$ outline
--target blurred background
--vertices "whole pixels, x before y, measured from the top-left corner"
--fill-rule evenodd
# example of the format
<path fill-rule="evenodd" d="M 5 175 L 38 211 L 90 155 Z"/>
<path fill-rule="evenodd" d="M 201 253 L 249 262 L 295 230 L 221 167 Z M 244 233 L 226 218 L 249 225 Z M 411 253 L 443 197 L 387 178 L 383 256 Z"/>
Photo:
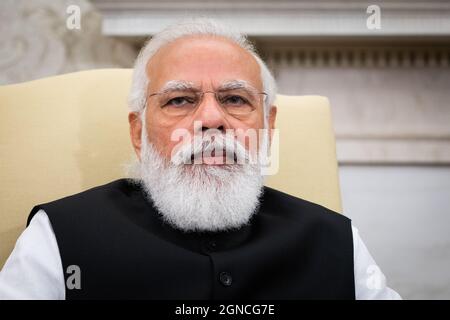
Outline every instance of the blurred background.
<path fill-rule="evenodd" d="M 407 299 L 450 299 L 450 5 L 450 1 L 417 1 L 413 0 L 371 1 L 341 1 L 331 0 L 287 1 L 251 0 L 205 1 L 31 0 L 0 0 L 0 84 L 11 84 L 53 75 L 95 68 L 130 67 L 145 39 L 169 24 L 183 18 L 202 15 L 218 18 L 247 33 L 277 78 L 279 93 L 293 95 L 318 94 L 330 98 L 336 136 L 344 214 L 352 218 L 368 248 L 387 277 L 389 285 Z M 71 18 L 78 9 L 80 13 L 79 27 Z"/>

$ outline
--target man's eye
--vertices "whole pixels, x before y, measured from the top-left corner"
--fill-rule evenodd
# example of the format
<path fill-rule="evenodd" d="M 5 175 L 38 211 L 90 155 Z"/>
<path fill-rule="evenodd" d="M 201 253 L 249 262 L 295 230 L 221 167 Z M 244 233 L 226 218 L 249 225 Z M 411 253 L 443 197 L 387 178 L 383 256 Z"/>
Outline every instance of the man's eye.
<path fill-rule="evenodd" d="M 169 100 L 166 104 L 166 105 L 171 106 L 179 107 L 183 106 L 187 104 L 191 104 L 193 103 L 193 99 L 191 99 L 188 97 L 177 97 Z"/>
<path fill-rule="evenodd" d="M 233 96 L 227 96 L 222 99 L 222 103 L 236 105 L 242 105 L 247 103 L 247 100 L 244 98 L 240 96 L 236 95 L 231 95 Z"/>

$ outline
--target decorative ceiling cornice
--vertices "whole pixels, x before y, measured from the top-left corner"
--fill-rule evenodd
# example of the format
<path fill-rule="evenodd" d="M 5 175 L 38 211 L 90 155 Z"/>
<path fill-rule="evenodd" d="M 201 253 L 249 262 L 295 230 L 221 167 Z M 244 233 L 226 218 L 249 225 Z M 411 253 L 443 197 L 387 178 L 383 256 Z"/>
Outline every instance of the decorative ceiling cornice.
<path fill-rule="evenodd" d="M 408 1 L 404 0 L 378 1 L 371 3 L 364 1 L 340 1 L 334 0 L 320 1 L 270 1 L 266 0 L 250 1 L 151 1 L 137 0 L 129 1 L 107 0 L 92 0 L 92 3 L 103 13 L 103 33 L 107 35 L 122 36 L 147 36 L 155 33 L 165 26 L 183 18 L 202 15 L 216 17 L 236 26 L 243 32 L 251 36 L 357 36 L 380 37 L 411 36 L 450 36 L 450 1 Z M 381 28 L 372 30 L 367 28 L 366 22 L 369 15 L 366 11 L 367 5 L 376 4 L 381 8 Z"/>

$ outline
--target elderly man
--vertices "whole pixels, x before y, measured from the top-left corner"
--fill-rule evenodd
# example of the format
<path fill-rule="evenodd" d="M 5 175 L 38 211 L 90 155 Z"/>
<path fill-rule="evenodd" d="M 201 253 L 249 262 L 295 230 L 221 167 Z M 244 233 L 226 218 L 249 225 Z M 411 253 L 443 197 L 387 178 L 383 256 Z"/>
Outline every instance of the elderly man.
<path fill-rule="evenodd" d="M 244 36 L 210 19 L 195 19 L 171 26 L 156 35 L 145 45 L 136 61 L 129 103 L 131 110 L 129 117 L 131 140 L 137 155 L 136 172 L 138 176 L 133 179 L 123 179 L 33 208 L 27 226 L 0 274 L 0 297 L 4 299 L 130 299 L 398 299 L 400 295 L 386 286 L 384 277 L 367 250 L 350 220 L 323 207 L 263 186 L 262 159 L 267 150 L 274 128 L 277 108 L 273 105 L 276 92 L 275 81 L 266 66 Z"/>

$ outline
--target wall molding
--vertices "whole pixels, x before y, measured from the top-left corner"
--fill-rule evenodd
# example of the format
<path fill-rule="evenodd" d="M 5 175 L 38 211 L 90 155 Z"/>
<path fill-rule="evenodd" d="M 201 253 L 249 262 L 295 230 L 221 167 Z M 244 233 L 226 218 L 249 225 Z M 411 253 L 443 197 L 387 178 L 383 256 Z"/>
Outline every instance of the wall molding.
<path fill-rule="evenodd" d="M 279 48 L 268 45 L 262 50 L 277 80 L 280 93 L 296 95 L 314 94 L 326 96 L 330 100 L 337 144 L 337 153 L 339 164 L 431 164 L 450 165 L 450 87 L 449 48 L 444 46 L 358 47 L 341 48 L 332 46 Z M 361 59 L 355 52 L 364 52 L 365 59 Z M 346 60 L 341 52 L 352 53 Z M 328 60 L 318 58 L 327 54 Z M 395 54 L 396 60 L 390 59 Z"/>
<path fill-rule="evenodd" d="M 375 2 L 381 7 L 382 17 L 381 29 L 369 30 L 366 26 L 367 15 L 366 10 L 369 3 L 363 1 L 311 0 L 285 1 L 260 0 L 252 1 L 247 0 L 217 1 L 156 1 L 134 0 L 130 1 L 108 0 L 92 0 L 93 4 L 100 10 L 104 17 L 103 24 L 103 31 L 104 35 L 125 36 L 147 36 L 155 33 L 165 26 L 183 18 L 199 15 L 211 16 L 221 19 L 238 28 L 243 32 L 251 36 L 367 36 L 373 37 L 386 36 L 392 37 L 399 36 L 415 36 L 419 35 L 428 36 L 450 36 L 450 2 L 430 0 L 431 1 L 383 0 Z"/>
<path fill-rule="evenodd" d="M 306 47 L 301 47 L 281 48 L 274 45 L 261 48 L 261 52 L 270 66 L 275 69 L 278 64 L 296 65 L 306 67 L 352 67 L 399 68 L 436 67 L 450 67 L 450 46 L 430 47 L 425 46 L 379 47 L 343 47 L 339 48 L 333 47 L 314 47 L 314 45 Z"/>
<path fill-rule="evenodd" d="M 383 139 L 348 139 L 337 137 L 337 157 L 340 164 L 403 164 L 426 165 L 450 165 L 450 138 L 446 139 L 397 139 L 393 138 Z"/>

